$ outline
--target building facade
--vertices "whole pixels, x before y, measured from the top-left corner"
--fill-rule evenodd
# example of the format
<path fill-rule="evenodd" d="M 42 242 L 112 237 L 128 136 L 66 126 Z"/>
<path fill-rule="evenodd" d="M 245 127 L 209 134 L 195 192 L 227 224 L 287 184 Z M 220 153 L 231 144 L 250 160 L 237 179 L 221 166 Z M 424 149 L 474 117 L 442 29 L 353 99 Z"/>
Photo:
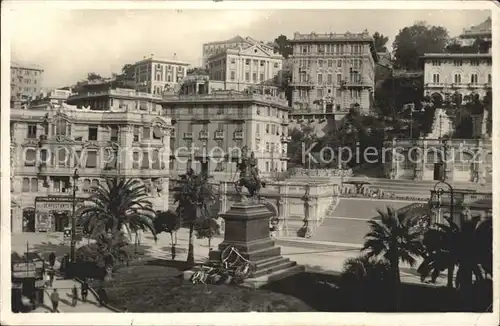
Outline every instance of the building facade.
<path fill-rule="evenodd" d="M 393 179 L 420 180 L 444 180 L 450 182 L 492 184 L 492 170 L 493 166 L 492 153 L 492 141 L 488 139 L 431 139 L 422 137 L 417 139 L 395 139 L 386 143 L 385 148 L 390 150 L 384 158 L 386 177 Z"/>
<path fill-rule="evenodd" d="M 41 67 L 33 65 L 23 65 L 15 63 L 11 63 L 11 101 L 25 101 L 35 97 L 41 92 L 43 83 L 43 77 L 44 71 Z"/>
<path fill-rule="evenodd" d="M 209 76 L 211 80 L 224 82 L 224 90 L 232 90 L 243 91 L 248 87 L 271 81 L 279 74 L 282 69 L 283 59 L 280 55 L 275 55 L 273 49 L 262 44 L 254 44 L 244 48 L 230 48 L 208 57 L 207 61 Z"/>
<path fill-rule="evenodd" d="M 373 40 L 367 31 L 358 34 L 348 33 L 341 34 L 333 33 L 318 34 L 314 33 L 306 34 L 295 33 L 294 38 L 291 42 L 293 46 L 293 79 L 290 85 L 294 88 L 292 103 L 293 107 L 292 116 L 302 119 L 337 116 L 342 117 L 353 107 L 357 106 L 364 114 L 369 112 L 373 98 L 375 78 L 375 64 L 378 60 L 378 56 L 375 50 Z"/>
<path fill-rule="evenodd" d="M 208 58 L 212 56 L 223 52 L 228 49 L 237 49 L 239 48 L 244 49 L 256 44 L 260 44 L 264 48 L 273 50 L 273 47 L 269 44 L 264 44 L 261 42 L 259 42 L 250 37 L 246 37 L 244 38 L 238 35 L 228 40 L 210 42 L 202 45 L 202 67 L 209 69 L 208 68 Z"/>
<path fill-rule="evenodd" d="M 242 148 L 246 146 L 255 153 L 260 171 L 264 176 L 270 176 L 274 173 L 285 172 L 287 168 L 288 118 L 289 109 L 285 99 L 281 97 L 250 92 L 222 91 L 213 91 L 209 81 L 204 75 L 197 79 L 194 77 L 185 83 L 178 94 L 172 95 L 164 95 L 162 103 L 164 115 L 172 118 L 175 128 L 170 140 L 174 158 L 170 167 L 173 173 L 183 174 L 189 166 L 198 172 L 207 173 L 219 180 L 235 181 L 237 176 L 236 164 Z"/>
<path fill-rule="evenodd" d="M 83 198 L 89 196 L 93 187 L 103 182 L 105 178 L 118 175 L 128 178 L 135 178 L 145 183 L 155 210 L 168 210 L 168 192 L 169 178 L 168 149 L 170 130 L 170 119 L 161 115 L 160 98 L 144 93 L 138 93 L 132 90 L 108 89 L 96 90 L 92 87 L 86 91 L 82 89 L 68 97 L 66 104 L 39 103 L 37 107 L 19 108 L 11 109 L 11 218 L 12 232 L 61 231 L 70 225 L 72 205 L 73 186 L 77 186 L 76 197 Z M 74 180 L 75 169 L 78 173 L 78 178 Z"/>
<path fill-rule="evenodd" d="M 469 46 L 474 44 L 475 40 L 479 39 L 483 41 L 486 48 L 489 48 L 489 53 L 491 53 L 492 31 L 492 21 L 490 16 L 485 21 L 477 25 L 473 26 L 469 28 L 464 28 L 463 32 L 459 37 L 464 45 Z"/>
<path fill-rule="evenodd" d="M 187 71 L 189 64 L 181 61 L 173 60 L 161 59 L 151 56 L 135 63 L 131 68 L 134 73 L 136 91 L 152 94 L 161 95 L 166 89 L 175 88 L 182 79 L 187 75 Z"/>

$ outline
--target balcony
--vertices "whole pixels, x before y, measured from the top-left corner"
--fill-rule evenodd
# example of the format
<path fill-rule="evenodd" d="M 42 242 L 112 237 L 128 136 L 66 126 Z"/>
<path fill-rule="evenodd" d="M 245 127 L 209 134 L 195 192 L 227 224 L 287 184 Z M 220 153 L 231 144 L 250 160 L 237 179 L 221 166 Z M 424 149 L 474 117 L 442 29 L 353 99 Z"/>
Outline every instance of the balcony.
<path fill-rule="evenodd" d="M 243 114 L 236 114 L 234 115 L 229 115 L 225 118 L 230 122 L 235 123 L 243 123 L 245 122 L 245 118 Z"/>
<path fill-rule="evenodd" d="M 243 131 L 235 131 L 234 134 L 234 139 L 237 140 L 242 140 L 243 138 Z"/>
<path fill-rule="evenodd" d="M 260 140 L 261 138 L 261 137 L 260 133 L 256 133 L 255 135 L 255 139 Z"/>
<path fill-rule="evenodd" d="M 281 125 L 286 126 L 287 126 L 291 123 L 290 122 L 289 118 L 282 118 L 281 121 Z"/>
<path fill-rule="evenodd" d="M 183 136 L 184 139 L 193 139 L 193 133 L 191 132 L 185 132 Z"/>
<path fill-rule="evenodd" d="M 214 139 L 219 140 L 225 139 L 224 138 L 224 132 L 220 130 L 216 130 L 214 135 Z"/>
<path fill-rule="evenodd" d="M 203 124 L 207 124 L 210 123 L 210 120 L 209 116 L 201 115 L 194 115 L 191 120 L 195 123 Z"/>
<path fill-rule="evenodd" d="M 308 81 L 292 81 L 290 84 L 290 86 L 297 87 L 307 87 L 312 88 L 317 84 L 310 80 L 306 80 Z"/>
<path fill-rule="evenodd" d="M 200 131 L 199 135 L 199 139 L 202 140 L 208 140 L 209 136 L 209 132 L 207 130 L 203 130 L 201 131 Z"/>

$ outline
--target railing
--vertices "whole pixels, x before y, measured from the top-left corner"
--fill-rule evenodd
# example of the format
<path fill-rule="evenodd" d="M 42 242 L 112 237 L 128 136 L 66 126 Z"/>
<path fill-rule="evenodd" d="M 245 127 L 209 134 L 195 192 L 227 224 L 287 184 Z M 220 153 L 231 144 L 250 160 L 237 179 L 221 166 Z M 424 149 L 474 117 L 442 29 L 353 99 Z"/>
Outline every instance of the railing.
<path fill-rule="evenodd" d="M 241 131 L 235 131 L 234 135 L 234 139 L 239 140 L 243 139 L 243 132 Z"/>
<path fill-rule="evenodd" d="M 222 131 L 215 131 L 215 133 L 214 138 L 217 139 L 223 139 L 224 137 L 224 132 Z"/>
<path fill-rule="evenodd" d="M 209 137 L 209 132 L 207 131 L 200 131 L 199 136 L 200 139 L 208 139 Z"/>
<path fill-rule="evenodd" d="M 249 94 L 232 92 L 228 92 L 223 94 L 207 94 L 185 95 L 181 94 L 175 95 L 163 95 L 163 100 L 168 101 L 222 101 L 226 100 L 228 101 L 232 100 L 251 101 L 251 100 L 258 101 L 262 101 L 279 105 L 283 106 L 287 106 L 287 100 L 272 96 L 268 95 L 254 94 L 255 93 Z"/>
<path fill-rule="evenodd" d="M 338 177 L 342 176 L 345 177 L 352 176 L 353 174 L 352 169 L 314 169 L 296 168 L 292 168 L 291 175 L 298 176 L 306 176 L 329 177 Z"/>
<path fill-rule="evenodd" d="M 74 98 L 90 97 L 101 96 L 125 96 L 143 98 L 159 100 L 163 98 L 159 95 L 142 92 L 138 92 L 134 90 L 120 89 L 114 89 L 110 90 L 89 92 L 79 92 L 73 93 L 68 97 L 68 101 Z"/>
<path fill-rule="evenodd" d="M 319 34 L 312 32 L 311 34 L 305 34 L 295 33 L 292 41 L 307 40 L 315 40 L 324 39 L 333 40 L 331 39 L 340 40 L 348 40 L 352 39 L 361 40 L 372 41 L 372 39 L 369 34 L 370 33 L 365 32 L 361 33 L 325 33 Z"/>
<path fill-rule="evenodd" d="M 187 139 L 192 139 L 193 137 L 193 133 L 191 132 L 185 132 L 183 136 L 185 136 L 182 138 Z"/>

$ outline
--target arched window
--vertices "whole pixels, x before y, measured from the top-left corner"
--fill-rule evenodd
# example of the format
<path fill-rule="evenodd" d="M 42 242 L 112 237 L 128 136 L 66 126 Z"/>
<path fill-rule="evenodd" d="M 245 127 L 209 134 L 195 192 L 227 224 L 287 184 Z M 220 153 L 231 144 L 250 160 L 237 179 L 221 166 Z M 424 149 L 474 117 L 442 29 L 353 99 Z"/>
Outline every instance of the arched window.
<path fill-rule="evenodd" d="M 454 77 L 454 83 L 459 84 L 461 83 L 461 75 L 459 74 L 455 74 Z"/>
<path fill-rule="evenodd" d="M 28 178 L 23 178 L 22 188 L 22 192 L 30 192 L 30 179 Z"/>
<path fill-rule="evenodd" d="M 84 179 L 83 186 L 83 191 L 85 192 L 89 192 L 90 190 L 91 185 L 91 181 L 88 179 Z"/>
<path fill-rule="evenodd" d="M 100 184 L 98 179 L 93 179 L 91 185 L 91 190 L 94 191 L 99 187 L 99 183 Z"/>

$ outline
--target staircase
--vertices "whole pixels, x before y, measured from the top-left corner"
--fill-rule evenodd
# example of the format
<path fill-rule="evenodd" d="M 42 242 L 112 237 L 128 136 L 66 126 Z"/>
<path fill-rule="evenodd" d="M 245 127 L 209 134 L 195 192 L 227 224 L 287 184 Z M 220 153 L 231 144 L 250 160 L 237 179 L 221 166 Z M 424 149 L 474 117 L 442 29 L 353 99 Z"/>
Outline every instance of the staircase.
<path fill-rule="evenodd" d="M 365 181 L 371 183 L 367 186 L 373 189 L 379 189 L 386 193 L 392 193 L 398 196 L 409 196 L 426 198 L 430 198 L 430 190 L 432 190 L 437 181 L 431 180 L 396 180 L 377 178 L 360 178 L 352 177 L 348 180 Z M 451 186 L 456 190 L 463 189 L 480 192 L 492 192 L 492 185 L 490 184 L 483 185 L 469 182 L 456 182 L 450 181 Z"/>

